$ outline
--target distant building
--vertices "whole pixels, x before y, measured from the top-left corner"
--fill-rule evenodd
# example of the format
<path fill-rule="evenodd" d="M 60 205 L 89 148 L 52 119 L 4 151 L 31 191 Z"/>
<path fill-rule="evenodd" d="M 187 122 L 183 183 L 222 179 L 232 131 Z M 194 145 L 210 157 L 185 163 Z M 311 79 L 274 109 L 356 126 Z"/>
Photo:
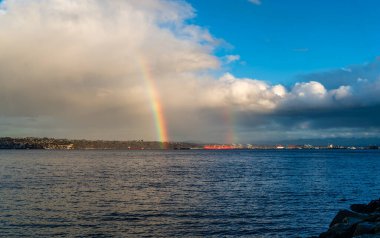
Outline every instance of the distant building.
<path fill-rule="evenodd" d="M 231 145 L 205 145 L 203 148 L 207 150 L 224 150 L 235 149 L 235 147 Z"/>

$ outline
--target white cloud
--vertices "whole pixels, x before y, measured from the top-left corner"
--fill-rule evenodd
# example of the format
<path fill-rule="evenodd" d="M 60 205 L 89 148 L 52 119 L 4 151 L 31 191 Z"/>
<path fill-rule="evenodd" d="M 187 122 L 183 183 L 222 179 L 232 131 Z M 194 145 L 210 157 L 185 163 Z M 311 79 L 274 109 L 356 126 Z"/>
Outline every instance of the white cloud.
<path fill-rule="evenodd" d="M 261 112 L 272 110 L 277 106 L 278 101 L 282 99 L 286 94 L 286 89 L 280 85 L 272 86 L 263 81 L 245 78 L 241 79 L 235 77 L 231 74 L 227 73 L 218 80 L 214 82 L 214 84 L 204 91 L 204 101 L 211 103 L 211 106 L 232 106 L 244 111 L 256 111 Z"/>
<path fill-rule="evenodd" d="M 248 0 L 249 2 L 254 4 L 257 5 L 261 5 L 261 0 Z"/>
<path fill-rule="evenodd" d="M 230 63 L 240 60 L 240 55 L 226 55 L 225 58 L 227 63 Z"/>
<path fill-rule="evenodd" d="M 332 95 L 338 100 L 343 100 L 352 96 L 352 87 L 350 86 L 340 86 L 338 89 L 334 90 L 331 91 Z"/>
<path fill-rule="evenodd" d="M 293 94 L 298 97 L 308 99 L 306 100 L 310 100 L 318 98 L 323 98 L 326 94 L 327 92 L 324 86 L 318 82 L 312 81 L 311 82 L 303 83 L 296 83 L 292 91 Z"/>

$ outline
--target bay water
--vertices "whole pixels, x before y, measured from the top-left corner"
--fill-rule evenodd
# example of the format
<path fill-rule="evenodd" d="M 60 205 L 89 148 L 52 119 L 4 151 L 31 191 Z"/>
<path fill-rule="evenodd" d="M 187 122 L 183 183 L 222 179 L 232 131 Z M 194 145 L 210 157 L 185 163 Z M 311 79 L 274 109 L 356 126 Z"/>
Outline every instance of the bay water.
<path fill-rule="evenodd" d="M 2 150 L 0 154 L 0 237 L 308 237 L 315 236 L 326 230 L 331 220 L 339 209 L 349 208 L 351 203 L 365 203 L 380 197 L 380 151 L 338 150 L 242 150 L 220 151 L 189 150 L 179 151 L 132 151 L 90 150 L 86 151 Z"/>

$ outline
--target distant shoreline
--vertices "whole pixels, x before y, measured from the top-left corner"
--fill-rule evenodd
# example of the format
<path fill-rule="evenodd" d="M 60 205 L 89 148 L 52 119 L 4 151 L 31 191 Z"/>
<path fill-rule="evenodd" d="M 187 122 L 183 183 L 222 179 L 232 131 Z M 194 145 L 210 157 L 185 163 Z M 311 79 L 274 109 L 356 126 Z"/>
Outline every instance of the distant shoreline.
<path fill-rule="evenodd" d="M 99 150 L 110 150 L 114 149 L 127 150 L 160 149 L 185 149 L 198 147 L 199 145 L 194 143 L 178 142 L 169 142 L 147 141 L 142 140 L 124 141 L 117 141 L 95 140 L 84 140 L 86 139 L 78 140 L 65 139 L 45 138 L 40 138 L 32 137 L 20 138 L 2 137 L 0 140 L 0 149 L 32 149 L 55 150 L 92 150 L 90 149 Z"/>
<path fill-rule="evenodd" d="M 0 149 L 21 150 L 25 149 L 56 150 L 187 150 L 194 149 L 217 150 L 237 150 L 241 149 L 264 150 L 378 150 L 379 146 L 375 145 L 361 146 L 345 146 L 329 144 L 325 145 L 312 145 L 308 144 L 302 145 L 263 145 L 241 144 L 208 144 L 184 142 L 165 142 L 155 141 L 133 140 L 132 141 L 90 140 L 83 139 L 79 140 L 48 138 L 28 137 L 22 138 L 0 137 Z"/>

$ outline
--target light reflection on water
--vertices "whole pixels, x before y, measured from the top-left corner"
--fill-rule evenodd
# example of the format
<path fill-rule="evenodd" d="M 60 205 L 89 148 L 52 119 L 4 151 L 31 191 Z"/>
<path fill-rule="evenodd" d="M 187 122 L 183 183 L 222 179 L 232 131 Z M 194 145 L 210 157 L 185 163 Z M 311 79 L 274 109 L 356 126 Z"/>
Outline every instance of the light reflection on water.
<path fill-rule="evenodd" d="M 193 237 L 201 236 L 262 237 L 306 237 L 318 234 L 326 229 L 331 219 L 339 208 L 346 208 L 352 203 L 365 203 L 380 196 L 380 152 L 376 151 L 0 151 L 0 234 L 7 237 L 50 237 L 54 236 L 71 237 Z"/>

